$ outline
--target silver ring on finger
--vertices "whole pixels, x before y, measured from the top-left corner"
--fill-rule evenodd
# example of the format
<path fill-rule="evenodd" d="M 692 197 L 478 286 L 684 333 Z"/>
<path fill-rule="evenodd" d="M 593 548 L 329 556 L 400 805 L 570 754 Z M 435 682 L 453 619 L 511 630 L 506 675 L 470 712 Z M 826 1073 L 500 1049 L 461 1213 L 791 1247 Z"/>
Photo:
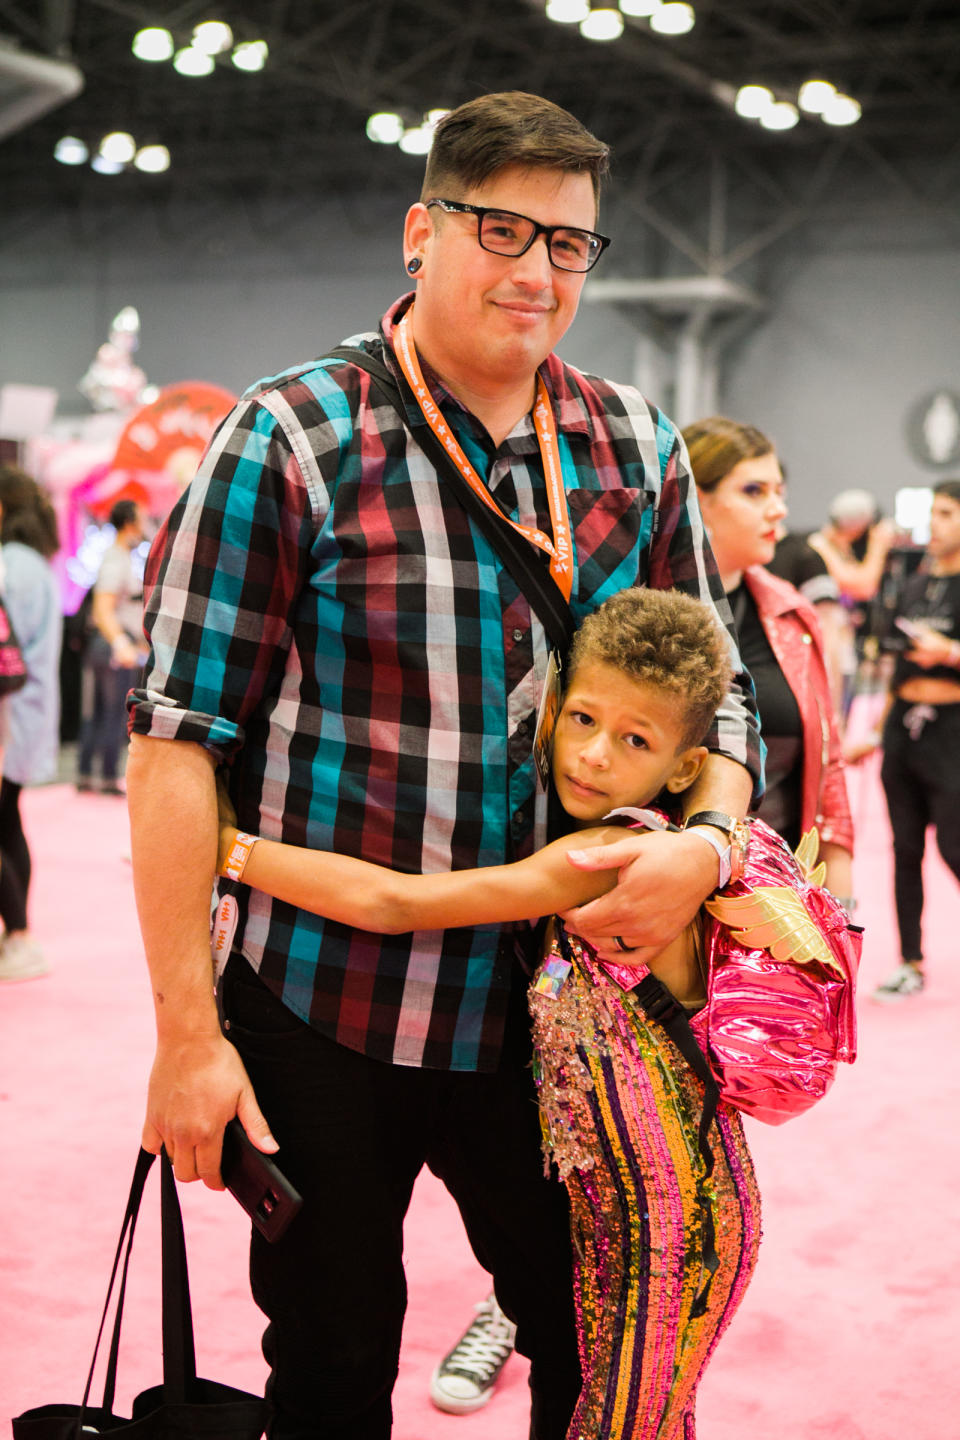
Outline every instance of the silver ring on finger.
<path fill-rule="evenodd" d="M 622 953 L 629 953 L 633 947 L 627 946 L 621 935 L 616 935 L 612 938 L 617 949 Z"/>

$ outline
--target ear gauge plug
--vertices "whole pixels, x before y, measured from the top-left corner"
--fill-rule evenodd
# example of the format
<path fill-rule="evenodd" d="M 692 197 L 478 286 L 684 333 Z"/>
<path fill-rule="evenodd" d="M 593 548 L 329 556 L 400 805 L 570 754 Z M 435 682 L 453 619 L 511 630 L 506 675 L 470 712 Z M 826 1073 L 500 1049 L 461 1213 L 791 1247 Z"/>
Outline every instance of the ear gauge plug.
<path fill-rule="evenodd" d="M 422 268 L 422 260 L 418 257 L 415 256 L 410 259 L 406 266 L 407 272 L 411 275 L 415 274 Z"/>

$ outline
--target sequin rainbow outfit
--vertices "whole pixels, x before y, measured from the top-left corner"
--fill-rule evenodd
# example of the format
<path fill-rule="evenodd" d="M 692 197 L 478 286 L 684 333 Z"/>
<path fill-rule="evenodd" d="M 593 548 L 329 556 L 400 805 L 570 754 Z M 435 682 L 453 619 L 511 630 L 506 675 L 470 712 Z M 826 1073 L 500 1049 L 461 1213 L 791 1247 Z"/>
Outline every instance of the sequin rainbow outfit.
<path fill-rule="evenodd" d="M 648 1017 L 632 993 L 621 989 L 605 972 L 588 946 L 571 935 L 562 955 L 556 940 L 529 991 L 545 1156 L 555 1162 L 569 1192 L 579 1344 L 584 1383 L 566 1440 L 695 1440 L 694 1410 L 698 1383 L 720 1337 L 738 1307 L 755 1266 L 760 1235 L 759 1193 L 739 1114 L 722 1103 L 709 1136 L 715 1164 L 709 1179 L 698 1143 L 702 1087 L 664 1030 Z M 717 1267 L 711 1278 L 702 1263 L 711 1246 L 704 1227 L 714 1226 Z"/>

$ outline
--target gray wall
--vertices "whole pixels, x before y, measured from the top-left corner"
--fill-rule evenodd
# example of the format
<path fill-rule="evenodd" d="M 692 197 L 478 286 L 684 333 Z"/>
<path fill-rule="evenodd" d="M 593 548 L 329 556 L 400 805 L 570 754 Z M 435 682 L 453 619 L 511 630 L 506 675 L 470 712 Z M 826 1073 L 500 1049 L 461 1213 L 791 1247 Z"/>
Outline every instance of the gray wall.
<path fill-rule="evenodd" d="M 312 356 L 357 330 L 369 328 L 405 285 L 401 262 L 402 198 L 388 196 L 266 215 L 200 204 L 158 213 L 103 210 L 92 227 L 54 214 L 45 224 L 9 229 L 0 246 L 0 380 L 55 385 L 61 392 L 60 413 L 78 413 L 86 407 L 75 388 L 119 307 L 136 304 L 143 328 L 138 360 L 154 383 L 206 379 L 238 391 L 257 377 Z M 890 222 L 884 227 L 808 230 L 769 254 L 759 283 L 772 300 L 769 314 L 722 358 L 719 389 L 720 408 L 769 432 L 789 465 L 792 520 L 801 527 L 816 524 L 835 491 L 853 485 L 870 487 L 888 509 L 899 485 L 930 483 L 932 473 L 909 458 L 903 429 L 907 411 L 919 396 L 941 385 L 960 390 L 960 250 L 939 235 Z M 565 358 L 586 369 L 632 379 L 640 315 L 634 309 L 586 303 L 561 348 Z M 669 406 L 669 385 L 650 397 Z"/>
<path fill-rule="evenodd" d="M 960 246 L 918 237 L 905 244 L 897 227 L 889 224 L 856 249 L 848 248 L 842 234 L 821 237 L 821 246 L 798 243 L 781 252 L 767 282 L 775 303 L 771 315 L 728 359 L 722 379 L 722 403 L 728 413 L 757 424 L 773 438 L 789 468 L 791 520 L 799 525 L 814 525 L 820 519 L 824 501 L 839 490 L 854 486 L 871 490 L 890 514 L 897 488 L 928 485 L 948 475 L 960 475 L 960 464 L 940 473 L 915 461 L 906 442 L 906 417 L 915 401 L 941 387 L 960 392 Z"/>

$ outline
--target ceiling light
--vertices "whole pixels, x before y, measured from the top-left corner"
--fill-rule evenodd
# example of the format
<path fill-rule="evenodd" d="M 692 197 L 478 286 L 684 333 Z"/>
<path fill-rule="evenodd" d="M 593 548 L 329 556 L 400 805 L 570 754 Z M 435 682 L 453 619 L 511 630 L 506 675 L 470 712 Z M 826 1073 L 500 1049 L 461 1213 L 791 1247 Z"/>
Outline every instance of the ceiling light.
<path fill-rule="evenodd" d="M 192 77 L 200 77 L 210 74 L 214 68 L 214 61 L 212 57 L 204 52 L 191 46 L 180 50 L 174 55 L 173 62 L 174 68 L 182 75 Z"/>
<path fill-rule="evenodd" d="M 611 41 L 619 38 L 624 28 L 623 16 L 618 9 L 608 8 L 592 9 L 580 23 L 580 32 L 586 38 L 597 41 Z"/>
<path fill-rule="evenodd" d="M 404 153 L 412 155 L 424 155 L 428 153 L 432 144 L 433 134 L 432 126 L 424 125 L 412 127 L 405 129 L 398 142 L 400 148 Z"/>
<path fill-rule="evenodd" d="M 140 147 L 134 158 L 134 165 L 144 173 L 162 173 L 170 167 L 170 153 L 166 146 L 157 144 Z"/>
<path fill-rule="evenodd" d="M 254 72 L 264 69 L 269 53 L 267 42 L 263 40 L 254 40 L 236 45 L 231 56 L 234 65 L 241 70 L 249 72 Z"/>
<path fill-rule="evenodd" d="M 853 98 L 838 92 L 829 102 L 822 112 L 823 121 L 832 125 L 851 125 L 860 119 L 862 112 L 862 108 L 859 102 Z"/>
<path fill-rule="evenodd" d="M 111 160 L 101 154 L 96 154 L 91 161 L 91 168 L 98 173 L 108 175 L 115 175 L 121 173 L 125 166 L 119 162 Z"/>
<path fill-rule="evenodd" d="M 150 27 L 139 31 L 134 37 L 132 44 L 133 55 L 144 61 L 162 62 L 170 59 L 174 52 L 174 44 L 172 35 L 167 29 L 159 27 Z"/>
<path fill-rule="evenodd" d="M 434 128 L 447 114 L 451 113 L 449 109 L 441 108 L 435 108 L 428 111 L 425 118 L 425 123 Z"/>
<path fill-rule="evenodd" d="M 735 100 L 735 112 L 743 118 L 757 119 L 775 103 L 773 92 L 767 87 L 759 85 L 744 85 L 738 90 Z"/>
<path fill-rule="evenodd" d="M 114 162 L 122 166 L 133 159 L 137 148 L 133 136 L 126 132 L 111 132 L 103 137 L 98 148 L 99 155 L 104 159 L 110 162 Z"/>
<path fill-rule="evenodd" d="M 798 93 L 798 103 L 801 109 L 812 114 L 821 114 L 828 104 L 836 94 L 836 88 L 831 82 L 820 79 L 811 79 L 802 84 Z"/>
<path fill-rule="evenodd" d="M 619 7 L 623 14 L 631 17 L 642 18 L 648 18 L 660 7 L 664 0 L 619 0 Z"/>
<path fill-rule="evenodd" d="M 650 16 L 650 27 L 655 31 L 662 34 L 677 35 L 688 33 L 694 26 L 696 17 L 692 5 L 685 3 L 674 3 L 661 4 Z"/>
<path fill-rule="evenodd" d="M 557 23 L 580 23 L 590 14 L 590 5 L 589 0 L 547 0 L 546 9 L 547 18 Z"/>
<path fill-rule="evenodd" d="M 65 136 L 58 140 L 54 148 L 54 157 L 58 162 L 68 165 L 77 165 L 85 163 L 89 156 L 88 146 L 79 138 L 72 136 Z"/>
<path fill-rule="evenodd" d="M 404 125 L 400 116 L 392 112 L 378 112 L 370 115 L 366 123 L 366 135 L 372 142 L 382 144 L 397 144 L 404 132 Z"/>
<path fill-rule="evenodd" d="M 213 56 L 230 49 L 233 44 L 233 33 L 229 25 L 224 22 L 214 20 L 201 23 L 194 27 L 193 34 L 192 46 L 209 55 Z"/>
<path fill-rule="evenodd" d="M 790 102 L 783 101 L 773 103 L 758 117 L 761 125 L 770 130 L 785 130 L 793 128 L 799 122 L 799 110 Z"/>

